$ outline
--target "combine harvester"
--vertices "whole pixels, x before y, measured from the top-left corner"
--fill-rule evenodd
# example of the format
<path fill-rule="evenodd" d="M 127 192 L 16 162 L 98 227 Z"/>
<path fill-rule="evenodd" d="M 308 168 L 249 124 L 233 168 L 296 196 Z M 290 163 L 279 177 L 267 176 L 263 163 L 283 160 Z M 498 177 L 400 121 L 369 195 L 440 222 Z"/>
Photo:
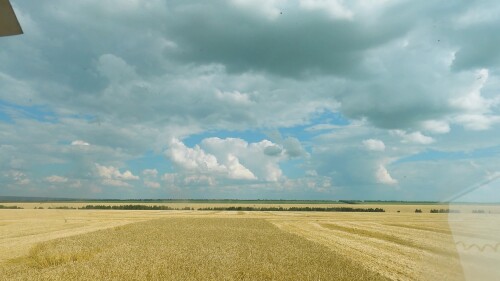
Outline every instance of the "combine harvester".
<path fill-rule="evenodd" d="M 23 34 L 23 31 L 18 21 L 15 13 L 9 1 L 10 0 L 0 0 L 0 36 L 7 36 Z"/>
<path fill-rule="evenodd" d="M 500 274 L 500 207 L 498 207 L 500 200 L 500 172 L 491 173 L 484 179 L 478 183 L 456 194 L 445 201 L 453 212 L 448 213 L 448 222 L 460 259 L 466 280 L 499 280 Z"/>

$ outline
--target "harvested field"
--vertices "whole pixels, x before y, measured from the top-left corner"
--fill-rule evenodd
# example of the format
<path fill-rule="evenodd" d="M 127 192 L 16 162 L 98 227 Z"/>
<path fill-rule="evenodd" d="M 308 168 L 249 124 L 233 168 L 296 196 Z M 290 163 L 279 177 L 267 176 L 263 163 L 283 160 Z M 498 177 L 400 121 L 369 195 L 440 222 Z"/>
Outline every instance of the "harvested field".
<path fill-rule="evenodd" d="M 478 276 L 488 279 L 484 272 L 491 272 L 492 265 L 499 260 L 498 239 L 500 232 L 500 215 L 461 213 L 456 214 L 404 213 L 356 213 L 244 211 L 203 211 L 45 210 L 24 209 L 20 210 L 0 210 L 0 279 L 9 280 L 65 280 L 82 276 L 81 280 L 166 280 L 308 280 L 362 280 L 465 280 L 474 280 Z"/>
<path fill-rule="evenodd" d="M 168 218 L 138 223 L 107 230 L 45 242 L 34 247 L 27 256 L 10 261 L 0 274 L 7 280 L 205 280 L 385 280 L 381 275 L 357 265 L 349 259 L 333 254 L 327 248 L 290 233 L 283 232 L 270 223 L 262 219 L 212 218 L 207 219 L 195 218 Z"/>

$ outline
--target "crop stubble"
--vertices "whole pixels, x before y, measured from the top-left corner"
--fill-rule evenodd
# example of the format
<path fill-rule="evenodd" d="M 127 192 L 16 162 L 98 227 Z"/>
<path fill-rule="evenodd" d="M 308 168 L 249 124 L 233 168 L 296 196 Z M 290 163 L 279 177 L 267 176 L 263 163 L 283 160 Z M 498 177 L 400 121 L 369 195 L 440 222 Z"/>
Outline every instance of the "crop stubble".
<path fill-rule="evenodd" d="M 483 223 L 475 216 L 458 214 L 461 220 L 474 222 L 478 227 L 455 226 L 452 234 L 446 214 L 382 213 L 255 212 L 203 211 L 95 211 L 73 210 L 1 210 L 0 215 L 0 250 L 11 249 L 18 243 L 26 249 L 10 254 L 8 263 L 4 262 L 0 274 L 7 280 L 66 280 L 70 278 L 113 280 L 124 279 L 175 280 L 299 280 L 385 279 L 400 280 L 462 280 L 463 276 L 454 240 L 457 234 L 468 237 L 495 233 L 486 221 L 491 222 L 490 216 L 482 216 Z M 111 228 L 106 230 L 94 231 L 100 228 Z"/>
<path fill-rule="evenodd" d="M 383 276 L 359 266 L 350 260 L 333 254 L 329 249 L 293 234 L 282 231 L 266 220 L 254 218 L 187 218 L 183 217 L 152 220 L 45 242 L 34 247 L 28 255 L 6 263 L 0 273 L 6 280 L 362 280 L 384 280 Z"/>

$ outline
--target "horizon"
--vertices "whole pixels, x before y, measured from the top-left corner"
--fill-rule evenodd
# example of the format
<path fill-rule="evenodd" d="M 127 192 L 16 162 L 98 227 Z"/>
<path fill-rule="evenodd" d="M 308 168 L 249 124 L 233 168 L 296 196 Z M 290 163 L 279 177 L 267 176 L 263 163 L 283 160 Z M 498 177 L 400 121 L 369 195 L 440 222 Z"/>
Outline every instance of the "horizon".
<path fill-rule="evenodd" d="M 57 202 L 61 203 L 80 202 L 130 202 L 135 203 L 146 202 L 161 203 L 162 201 L 181 202 L 212 202 L 216 201 L 227 202 L 302 202 L 310 203 L 319 202 L 329 202 L 338 204 L 342 204 L 377 203 L 417 203 L 440 204 L 438 205 L 447 204 L 453 205 L 456 204 L 467 204 L 490 205 L 496 205 L 500 204 L 500 201 L 490 201 L 486 202 L 470 201 L 453 201 L 455 202 L 420 200 L 416 201 L 408 200 L 386 200 L 382 199 L 378 200 L 341 199 L 247 199 L 225 198 L 141 198 L 143 199 L 135 198 L 118 199 L 116 198 L 75 198 L 41 197 L 11 196 L 0 196 L 0 203 L 30 202 L 37 203 L 53 203 Z"/>

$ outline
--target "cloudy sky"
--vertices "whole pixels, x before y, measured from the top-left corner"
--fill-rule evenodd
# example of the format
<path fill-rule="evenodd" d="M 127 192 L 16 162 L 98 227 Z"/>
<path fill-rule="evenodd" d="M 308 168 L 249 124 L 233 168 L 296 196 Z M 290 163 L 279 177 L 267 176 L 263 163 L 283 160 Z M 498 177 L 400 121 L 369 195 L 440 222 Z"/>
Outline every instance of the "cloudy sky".
<path fill-rule="evenodd" d="M 37 1 L 11 0 L 25 35 L 0 38 L 0 195 L 45 196 L 98 198 L 221 198 L 441 200 L 500 175 L 500 16 L 500 6 L 497 1 L 329 0 L 126 0 Z M 500 200 L 497 186 L 487 185 L 478 191 L 479 197 Z"/>

